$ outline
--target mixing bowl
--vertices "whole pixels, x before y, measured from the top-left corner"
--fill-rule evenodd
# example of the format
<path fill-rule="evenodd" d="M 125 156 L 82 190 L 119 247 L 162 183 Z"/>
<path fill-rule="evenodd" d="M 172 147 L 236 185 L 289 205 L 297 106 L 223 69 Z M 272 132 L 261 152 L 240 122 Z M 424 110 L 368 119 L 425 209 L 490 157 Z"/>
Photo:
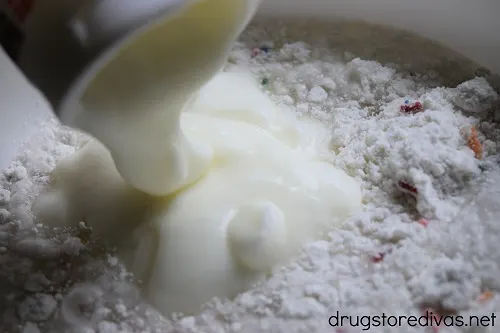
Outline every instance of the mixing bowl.
<path fill-rule="evenodd" d="M 405 30 L 441 43 L 495 73 L 500 73 L 500 21 L 497 17 L 500 13 L 500 3 L 496 0 L 477 0 L 473 2 L 465 0 L 346 0 L 263 0 L 256 17 L 303 18 L 358 20 L 385 25 Z M 28 78 L 24 77 L 5 53 L 0 50 L 0 108 L 4 116 L 0 122 L 0 132 L 2 136 L 0 143 L 0 169 L 4 168 L 16 153 L 21 142 L 38 128 L 39 121 L 44 119 L 52 113 L 51 109 L 61 110 L 61 102 L 72 103 L 78 96 L 74 87 L 80 87 L 91 78 L 96 70 L 96 66 L 86 66 L 82 72 L 72 70 L 71 66 L 85 58 L 83 62 L 95 59 L 87 55 L 64 53 L 65 36 L 49 34 L 55 25 L 64 21 L 74 13 L 75 1 L 71 6 L 67 1 L 58 2 L 56 12 L 46 7 L 29 26 L 24 60 L 19 64 Z M 176 8 L 183 0 L 167 1 L 149 1 L 140 6 L 129 1 L 121 1 L 108 0 L 99 2 L 86 2 L 91 6 L 101 3 L 102 14 L 94 17 L 105 33 L 95 42 L 97 50 L 110 41 L 121 36 L 116 32 L 125 31 L 137 25 L 136 18 L 141 22 L 150 19 L 154 19 Z M 9 28 L 0 16 L 0 32 Z M 20 4 L 28 5 L 34 1 L 16 1 Z M 30 81 L 36 85 L 43 93 L 36 91 Z M 155 12 L 151 10 L 160 6 L 163 11 Z M 3 1 L 0 6 L 9 2 L 12 6 L 13 1 Z M 55 2 L 50 2 L 51 6 L 56 6 Z"/>

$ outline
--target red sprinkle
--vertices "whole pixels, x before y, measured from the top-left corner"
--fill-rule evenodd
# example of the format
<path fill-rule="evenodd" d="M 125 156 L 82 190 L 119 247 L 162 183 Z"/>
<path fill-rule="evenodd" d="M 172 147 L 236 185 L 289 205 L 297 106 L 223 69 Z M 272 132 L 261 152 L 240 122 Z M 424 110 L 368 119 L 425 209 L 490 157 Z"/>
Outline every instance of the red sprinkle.
<path fill-rule="evenodd" d="M 403 191 L 408 193 L 412 195 L 416 195 L 418 194 L 418 190 L 415 187 L 404 181 L 398 181 L 398 187 Z"/>
<path fill-rule="evenodd" d="M 253 48 L 252 51 L 252 57 L 255 57 L 259 55 L 261 51 L 259 48 Z"/>
<path fill-rule="evenodd" d="M 371 261 L 374 263 L 378 263 L 382 261 L 388 253 L 389 255 L 392 251 L 392 249 L 390 249 L 385 252 L 382 252 L 375 255 L 371 258 Z"/>
<path fill-rule="evenodd" d="M 384 257 L 385 257 L 385 253 L 380 253 L 376 255 L 371 258 L 371 261 L 374 263 L 378 263 L 382 261 L 383 261 Z"/>
<path fill-rule="evenodd" d="M 422 218 L 418 220 L 418 223 L 423 226 L 426 227 L 428 226 L 429 222 L 427 219 Z"/>
<path fill-rule="evenodd" d="M 416 113 L 424 111 L 422 103 L 418 102 L 416 102 L 414 103 L 401 105 L 400 108 L 401 111 L 407 113 Z"/>

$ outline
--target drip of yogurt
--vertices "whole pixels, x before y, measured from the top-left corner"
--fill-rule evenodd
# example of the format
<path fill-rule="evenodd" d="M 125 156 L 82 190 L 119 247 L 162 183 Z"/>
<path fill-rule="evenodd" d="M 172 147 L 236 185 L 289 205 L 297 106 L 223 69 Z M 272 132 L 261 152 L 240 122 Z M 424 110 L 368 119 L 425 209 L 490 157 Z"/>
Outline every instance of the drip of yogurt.
<path fill-rule="evenodd" d="M 219 71 L 226 59 L 228 50 L 254 14 L 261 0 L 187 0 L 184 8 L 175 15 L 130 42 L 98 73 L 82 96 L 79 106 L 71 122 L 77 127 L 91 134 L 105 144 L 110 151 L 120 174 L 130 184 L 140 190 L 153 195 L 168 195 L 197 180 L 208 170 L 213 156 L 212 150 L 205 144 L 186 136 L 179 127 L 179 114 L 197 91 Z"/>
<path fill-rule="evenodd" d="M 214 297 L 233 297 L 277 265 L 285 262 L 306 243 L 319 238 L 332 226 L 341 223 L 361 207 L 361 191 L 358 182 L 328 162 L 328 129 L 317 123 L 296 118 L 292 112 L 277 108 L 261 90 L 252 76 L 240 73 L 215 73 L 221 58 L 235 34 L 246 11 L 240 11 L 248 2 L 233 0 L 208 0 L 198 2 L 177 18 L 189 29 L 188 20 L 209 16 L 213 19 L 225 12 L 227 23 L 209 20 L 180 37 L 175 24 L 160 32 L 163 36 L 145 36 L 116 58 L 90 88 L 82 102 L 91 116 L 80 120 L 100 141 L 92 139 L 74 154 L 61 161 L 53 172 L 51 185 L 37 200 L 33 209 L 39 220 L 53 226 L 77 226 L 82 220 L 92 229 L 94 235 L 117 247 L 119 256 L 137 279 L 143 281 L 142 290 L 146 299 L 165 315 L 174 312 L 193 313 Z M 153 65 L 140 68 L 132 66 L 134 60 L 147 61 L 143 56 L 145 47 L 158 47 L 157 52 L 149 52 Z M 180 46 L 185 55 L 174 55 L 173 46 Z M 136 76 L 130 83 L 120 79 L 123 72 L 127 79 Z"/>

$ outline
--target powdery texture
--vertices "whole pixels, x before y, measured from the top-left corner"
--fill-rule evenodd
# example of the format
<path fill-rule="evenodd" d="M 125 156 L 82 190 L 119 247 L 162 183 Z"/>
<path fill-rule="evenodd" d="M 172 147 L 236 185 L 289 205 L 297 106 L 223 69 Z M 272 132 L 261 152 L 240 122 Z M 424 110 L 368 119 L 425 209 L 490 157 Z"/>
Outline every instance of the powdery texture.
<path fill-rule="evenodd" d="M 330 233 L 329 239 L 309 244 L 300 255 L 287 265 L 276 269 L 269 278 L 233 300 L 215 300 L 196 316 L 164 319 L 142 302 L 130 276 L 108 250 L 89 240 L 84 226 L 76 230 L 47 230 L 31 215 L 30 206 L 39 191 L 47 182 L 49 173 L 61 157 L 70 155 L 87 137 L 60 126 L 52 119 L 44 124 L 42 132 L 28 142 L 20 155 L 0 177 L 0 332 L 42 333 L 47 332 L 95 333 L 154 332 L 205 333 L 218 332 L 251 333 L 329 333 L 342 331 L 329 325 L 328 318 L 338 312 L 342 315 L 421 315 L 422 308 L 434 308 L 436 313 L 468 315 L 489 315 L 500 310 L 500 298 L 494 293 L 500 290 L 500 252 L 498 248 L 500 173 L 497 161 L 500 135 L 498 95 L 484 77 L 475 77 L 485 71 L 433 44 L 400 32 L 354 23 L 327 25 L 261 23 L 248 29 L 232 51 L 227 67 L 252 71 L 277 103 L 298 113 L 315 117 L 331 125 L 333 133 L 332 148 L 337 154 L 333 162 L 361 182 L 364 193 L 364 211 Z M 467 145 L 467 136 L 472 125 L 476 127 L 484 147 L 484 160 L 478 161 Z M 429 332 L 429 327 L 371 327 L 370 332 Z M 425 111 L 406 115 L 399 108 L 406 101 L 421 101 Z M 463 328 L 442 327 L 440 332 L 496 332 L 495 327 Z M 413 186 L 419 194 L 410 196 L 397 186 L 401 180 Z M 485 291 L 493 292 L 491 299 L 481 302 L 478 298 Z M 362 332 L 364 327 L 344 327 L 343 332 Z"/>

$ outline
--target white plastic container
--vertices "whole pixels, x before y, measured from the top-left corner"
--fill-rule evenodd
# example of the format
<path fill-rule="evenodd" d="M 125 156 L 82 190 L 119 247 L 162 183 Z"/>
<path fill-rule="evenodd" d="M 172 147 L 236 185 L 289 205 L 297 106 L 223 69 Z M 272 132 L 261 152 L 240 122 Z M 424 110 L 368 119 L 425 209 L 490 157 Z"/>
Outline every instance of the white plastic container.
<path fill-rule="evenodd" d="M 500 73 L 500 1 L 494 0 L 354 0 L 263 0 L 257 15 L 262 17 L 339 19 L 360 20 L 407 30 L 441 43 L 496 73 Z M 73 53 L 55 59 L 53 52 L 61 47 L 61 40 L 53 36 L 30 44 L 29 58 L 21 65 L 31 82 L 36 82 L 50 102 L 37 91 L 21 73 L 3 51 L 0 51 L 0 111 L 3 116 L 0 122 L 0 169 L 4 168 L 17 152 L 19 144 L 36 130 L 38 122 L 52 113 L 50 104 L 59 109 L 59 102 L 66 98 L 68 94 L 64 87 L 53 95 L 50 91 L 49 86 L 40 82 L 40 70 L 43 63 L 60 65 L 61 73 L 73 76 L 69 79 L 62 76 L 60 81 L 68 87 L 79 71 L 72 72 L 65 66 L 69 63 L 73 63 L 78 56 L 87 57 L 85 62 L 94 59 L 86 54 Z M 67 2 L 44 2 L 44 10 L 36 16 L 36 22 L 32 22 L 28 37 L 48 30 L 55 24 L 69 25 L 77 13 L 90 16 L 101 29 L 93 35 L 100 37 L 90 41 L 99 49 L 111 41 L 122 38 L 146 21 L 157 20 L 182 4 L 183 0 L 152 0 L 141 2 L 142 6 L 137 7 L 137 1 L 93 0 L 91 1 L 76 1 L 69 7 Z M 73 24 L 72 30 L 77 36 L 80 32 L 78 26 Z M 0 0 L 0 9 L 7 4 L 8 0 Z M 79 79 L 88 80 L 88 75 L 83 75 Z M 163 8 L 159 16 L 158 8 Z"/>

